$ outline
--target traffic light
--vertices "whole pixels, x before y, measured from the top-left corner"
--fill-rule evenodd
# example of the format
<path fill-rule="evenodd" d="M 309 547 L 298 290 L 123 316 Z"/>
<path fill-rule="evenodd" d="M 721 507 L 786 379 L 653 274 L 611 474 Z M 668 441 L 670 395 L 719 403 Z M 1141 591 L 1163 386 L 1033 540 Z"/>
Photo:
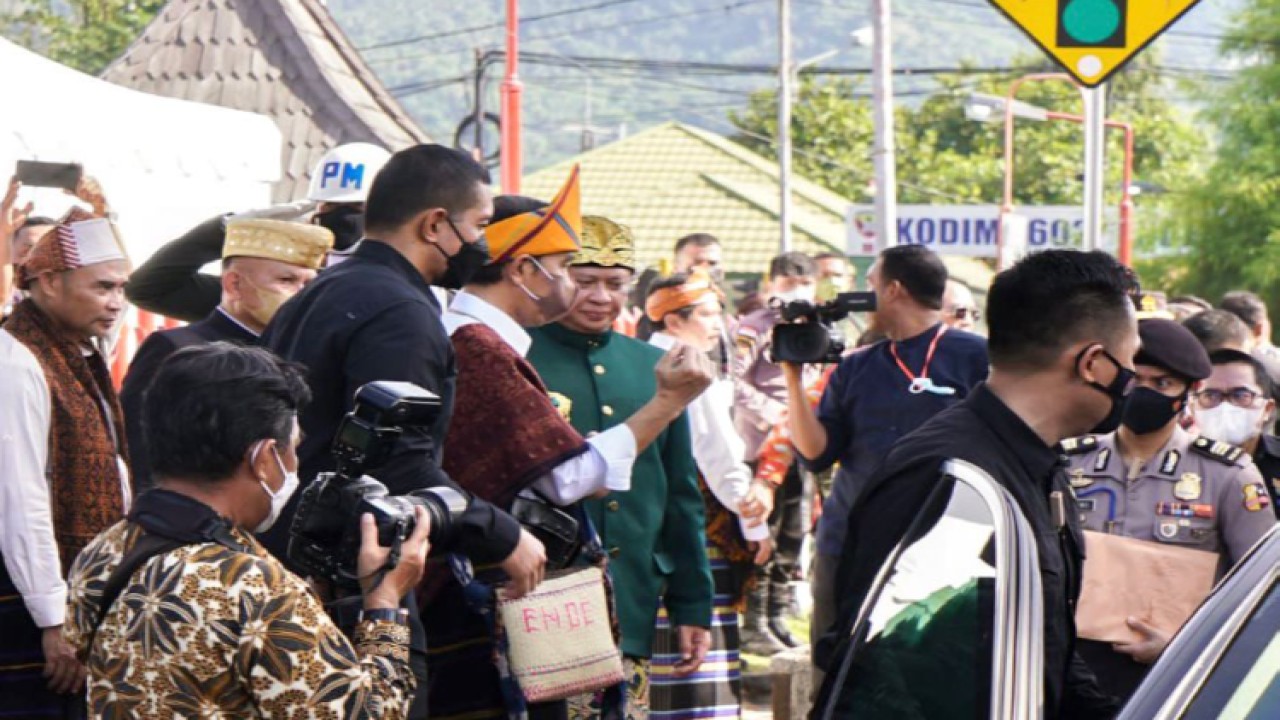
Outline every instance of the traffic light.
<path fill-rule="evenodd" d="M 1126 28 L 1127 0 L 1058 0 L 1057 23 L 1057 39 L 1059 47 L 1088 48 L 1126 48 Z"/>

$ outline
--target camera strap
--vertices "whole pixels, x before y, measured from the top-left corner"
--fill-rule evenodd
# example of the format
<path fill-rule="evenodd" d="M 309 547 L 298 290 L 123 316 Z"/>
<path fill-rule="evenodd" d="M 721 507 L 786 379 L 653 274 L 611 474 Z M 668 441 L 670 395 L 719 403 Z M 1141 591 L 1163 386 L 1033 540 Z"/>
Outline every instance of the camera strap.
<path fill-rule="evenodd" d="M 897 350 L 897 341 L 891 341 L 889 346 L 890 352 L 897 366 L 910 382 L 909 389 L 910 394 L 919 394 L 926 391 L 936 394 L 954 394 L 954 389 L 934 385 L 929 377 L 929 370 L 941 338 L 946 332 L 949 327 L 945 324 L 940 324 L 928 348 L 923 366 L 919 375 L 914 374 L 901 358 Z"/>
<path fill-rule="evenodd" d="M 249 549 L 237 541 L 232 534 L 229 522 L 207 505 L 187 496 L 164 489 L 156 488 L 143 493 L 137 498 L 127 520 L 141 528 L 142 532 L 136 543 L 124 554 L 119 565 L 110 573 L 103 587 L 98 614 L 89 632 L 85 646 L 91 654 L 101 624 L 135 572 L 155 557 L 185 546 L 213 542 L 239 553 L 248 553 Z M 175 518 L 181 518 L 181 524 L 173 523 Z"/>

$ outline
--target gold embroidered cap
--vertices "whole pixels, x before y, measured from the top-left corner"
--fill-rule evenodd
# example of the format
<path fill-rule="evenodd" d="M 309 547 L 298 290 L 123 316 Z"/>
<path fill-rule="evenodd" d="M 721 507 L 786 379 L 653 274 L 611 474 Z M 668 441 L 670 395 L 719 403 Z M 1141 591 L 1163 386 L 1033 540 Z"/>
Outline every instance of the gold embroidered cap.
<path fill-rule="evenodd" d="M 257 218 L 231 220 L 227 223 L 225 241 L 222 255 L 223 259 L 235 257 L 252 257 L 269 259 L 316 270 L 323 268 L 325 257 L 333 245 L 334 237 L 331 231 L 321 226 L 294 222 Z"/>
<path fill-rule="evenodd" d="M 593 265 L 607 267 L 624 267 L 635 270 L 634 240 L 630 229 L 601 216 L 584 216 L 580 248 L 570 265 Z"/>

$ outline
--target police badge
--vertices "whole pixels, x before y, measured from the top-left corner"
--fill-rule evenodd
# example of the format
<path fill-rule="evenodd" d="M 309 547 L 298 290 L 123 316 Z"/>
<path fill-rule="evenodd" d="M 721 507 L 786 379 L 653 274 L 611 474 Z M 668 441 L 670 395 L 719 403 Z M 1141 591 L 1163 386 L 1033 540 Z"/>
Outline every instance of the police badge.
<path fill-rule="evenodd" d="M 1202 479 L 1198 474 L 1191 472 L 1187 472 L 1182 475 L 1175 485 L 1173 492 L 1175 498 L 1185 501 L 1190 501 L 1198 499 L 1201 495 L 1202 491 Z"/>

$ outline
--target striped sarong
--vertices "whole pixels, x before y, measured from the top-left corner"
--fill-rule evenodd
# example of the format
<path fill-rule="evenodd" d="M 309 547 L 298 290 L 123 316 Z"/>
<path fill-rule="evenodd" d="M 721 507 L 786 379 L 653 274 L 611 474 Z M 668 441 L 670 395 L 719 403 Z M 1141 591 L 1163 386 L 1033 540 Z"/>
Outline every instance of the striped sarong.
<path fill-rule="evenodd" d="M 41 630 L 35 625 L 20 595 L 10 579 L 2 558 L 0 558 L 0 639 L 0 704 L 0 718 L 19 718 L 37 720 L 48 718 L 62 718 L 70 697 L 56 694 L 47 689 L 47 681 L 42 675 L 44 664 Z"/>
<path fill-rule="evenodd" d="M 735 602 L 741 590 L 736 584 L 740 578 L 718 548 L 708 542 L 707 550 L 714 581 L 715 592 L 711 632 L 711 646 L 701 667 L 692 675 L 681 677 L 674 676 L 674 668 L 681 660 L 677 631 L 670 624 L 665 607 L 660 607 L 651 663 L 651 716 L 653 720 L 699 720 L 713 718 L 738 718 L 741 714 L 741 676 L 739 618 Z"/>

